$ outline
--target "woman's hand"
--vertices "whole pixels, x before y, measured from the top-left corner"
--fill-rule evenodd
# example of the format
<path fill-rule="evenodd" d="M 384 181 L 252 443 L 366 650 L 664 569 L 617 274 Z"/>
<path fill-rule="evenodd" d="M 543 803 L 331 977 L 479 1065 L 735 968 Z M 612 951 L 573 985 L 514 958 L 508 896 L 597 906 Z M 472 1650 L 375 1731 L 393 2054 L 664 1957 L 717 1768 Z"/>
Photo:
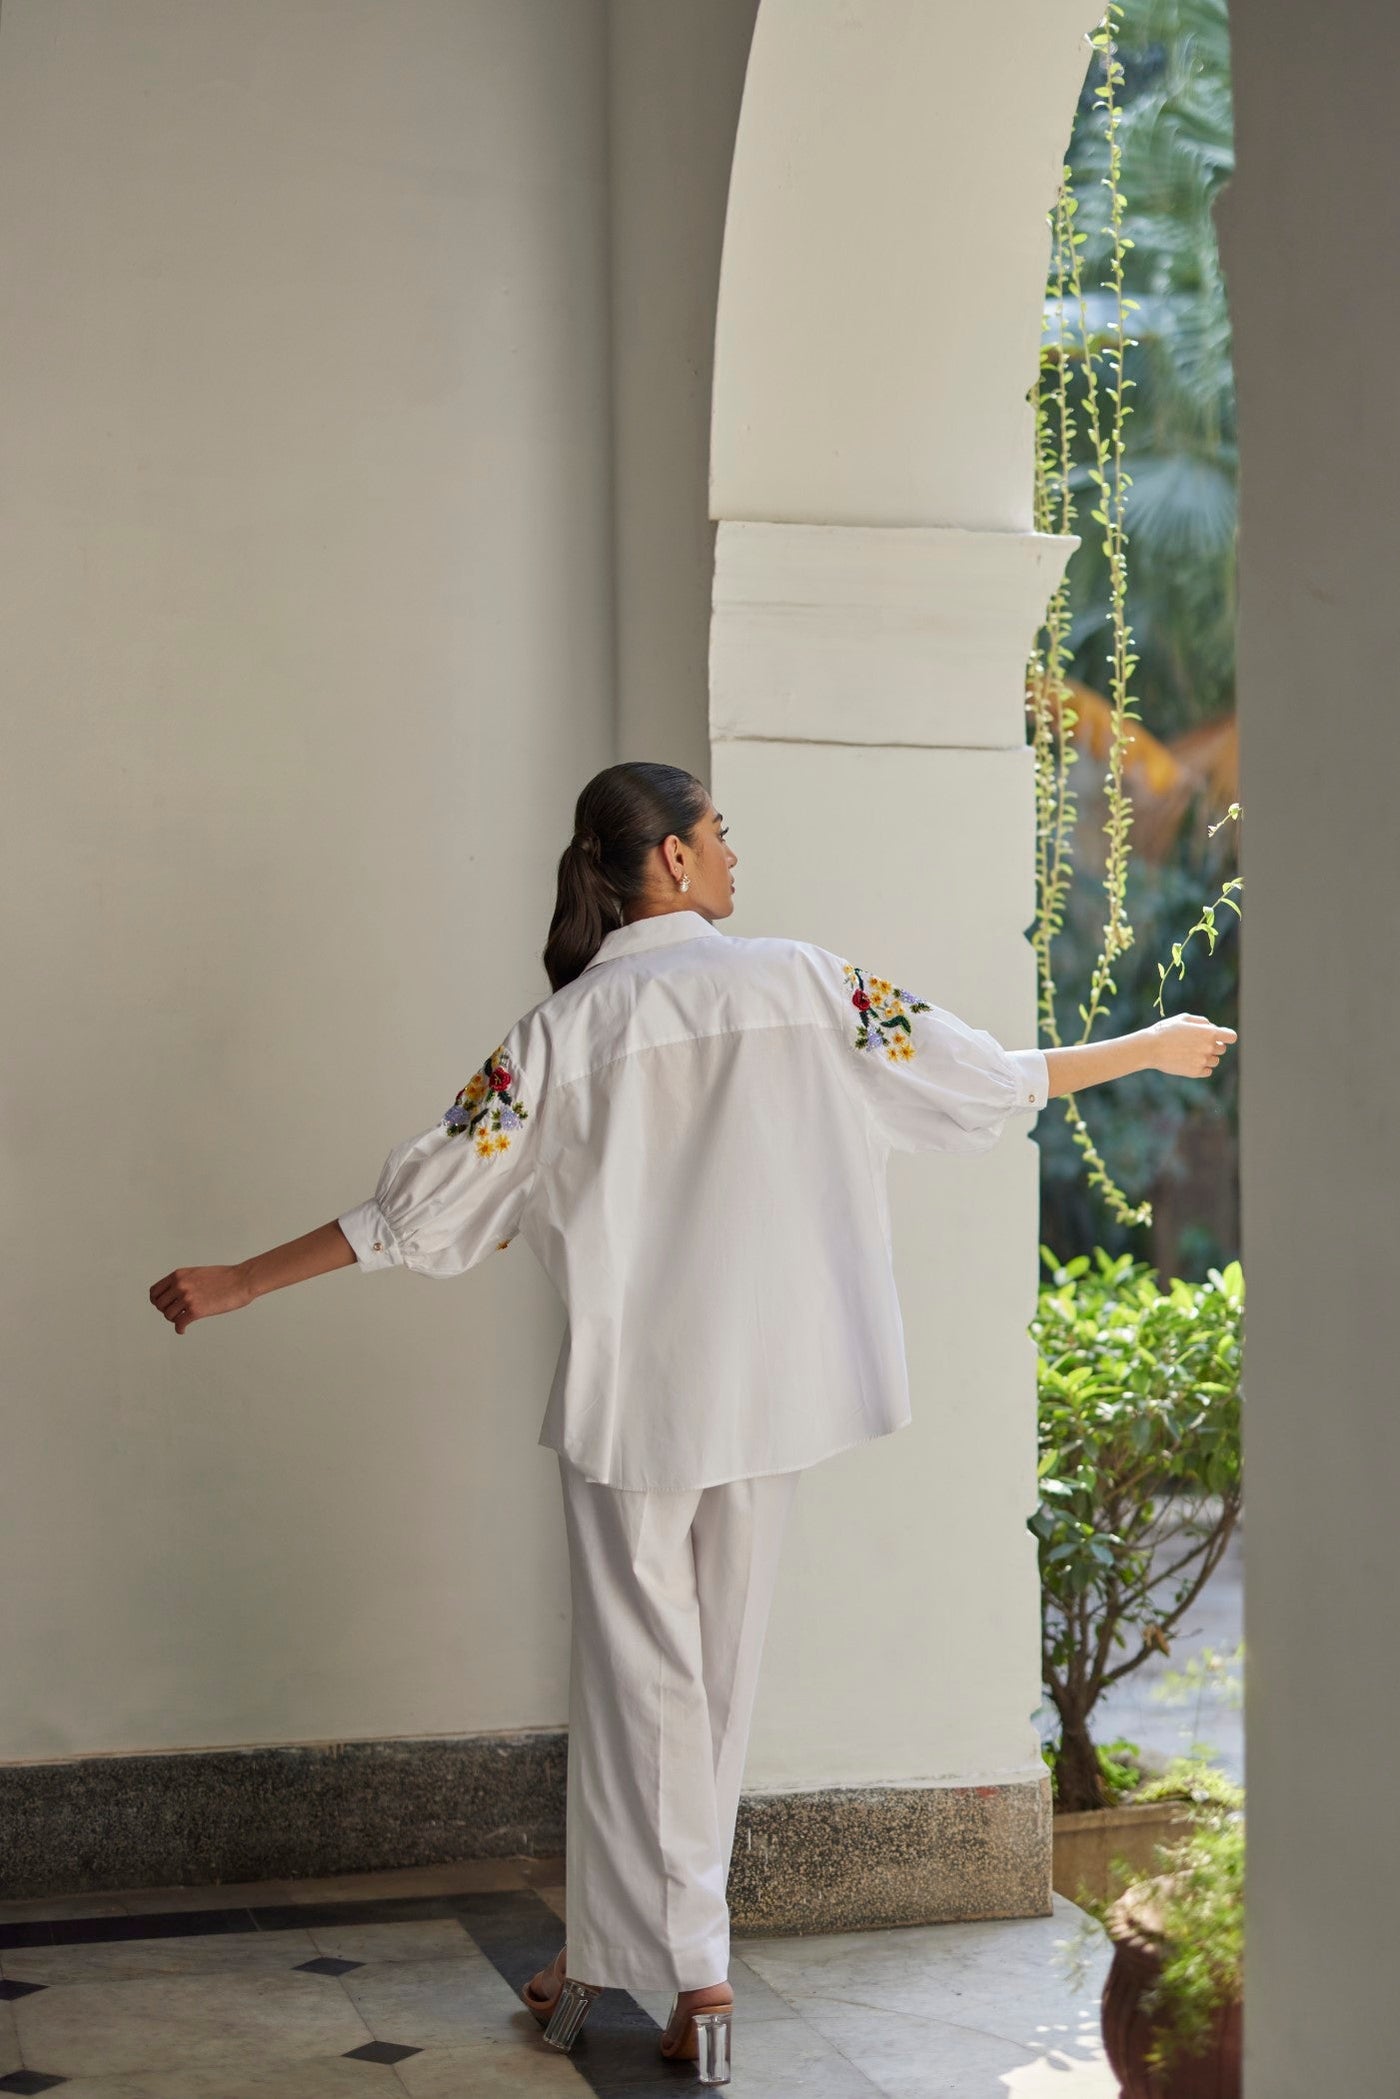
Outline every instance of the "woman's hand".
<path fill-rule="evenodd" d="M 1235 1031 L 1198 1014 L 1186 1013 L 1168 1017 L 1143 1030 L 1150 1067 L 1169 1074 L 1194 1078 L 1207 1076 L 1215 1069 L 1225 1048 L 1237 1039 Z"/>
<path fill-rule="evenodd" d="M 156 1283 L 149 1292 L 150 1301 L 174 1327 L 178 1336 L 194 1320 L 242 1308 L 252 1302 L 254 1293 L 242 1266 L 205 1266 L 176 1269 Z"/>
<path fill-rule="evenodd" d="M 355 1265 L 357 1257 L 337 1218 L 298 1238 L 236 1265 L 176 1269 L 159 1281 L 149 1292 L 150 1302 L 183 1334 L 190 1321 L 242 1308 L 268 1292 L 337 1268 Z"/>

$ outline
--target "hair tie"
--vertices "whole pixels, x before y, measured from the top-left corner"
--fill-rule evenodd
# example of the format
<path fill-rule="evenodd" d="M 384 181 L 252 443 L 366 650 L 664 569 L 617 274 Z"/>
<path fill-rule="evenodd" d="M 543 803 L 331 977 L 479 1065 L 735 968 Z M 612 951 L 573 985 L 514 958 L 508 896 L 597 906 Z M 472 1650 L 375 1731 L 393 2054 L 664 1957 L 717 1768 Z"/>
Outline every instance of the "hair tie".
<path fill-rule="evenodd" d="M 597 861 L 601 855 L 601 843 L 596 832 L 588 829 L 576 831 L 573 841 L 590 860 Z"/>

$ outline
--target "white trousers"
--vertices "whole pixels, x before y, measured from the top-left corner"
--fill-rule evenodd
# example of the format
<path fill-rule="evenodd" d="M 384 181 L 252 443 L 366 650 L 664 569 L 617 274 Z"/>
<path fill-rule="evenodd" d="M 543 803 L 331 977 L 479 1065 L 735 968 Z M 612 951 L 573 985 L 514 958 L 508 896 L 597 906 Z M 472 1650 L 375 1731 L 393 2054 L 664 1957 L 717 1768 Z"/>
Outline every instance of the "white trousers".
<path fill-rule="evenodd" d="M 676 1492 L 624 1489 L 592 1481 L 559 1454 L 571 1577 L 572 1625 L 567 1774 L 565 1932 L 569 1975 L 608 1988 L 682 1991 L 727 1979 L 729 1953 L 728 1874 L 758 1672 L 783 1538 L 799 1472 L 780 1473 Z"/>

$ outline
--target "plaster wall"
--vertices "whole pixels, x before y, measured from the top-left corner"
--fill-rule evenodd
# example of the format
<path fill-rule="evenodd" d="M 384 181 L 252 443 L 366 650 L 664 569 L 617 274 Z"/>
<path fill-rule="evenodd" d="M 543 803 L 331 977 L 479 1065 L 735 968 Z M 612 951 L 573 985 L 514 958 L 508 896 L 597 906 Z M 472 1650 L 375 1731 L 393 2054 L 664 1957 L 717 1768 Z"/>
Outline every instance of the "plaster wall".
<path fill-rule="evenodd" d="M 369 1194 L 390 1145 L 432 1121 L 513 1018 L 548 990 L 539 957 L 578 785 L 615 754 L 606 13 L 595 1 L 245 0 L 237 8 L 161 0 L 7 0 L 0 21 L 0 277 L 6 374 L 0 401 L 0 572 L 5 628 L 6 1458 L 1 1477 L 0 1757 L 383 1737 L 563 1723 L 569 1602 L 554 1460 L 534 1447 L 563 1319 L 552 1289 L 520 1246 L 450 1288 L 415 1275 L 336 1273 L 175 1337 L 146 1295 L 174 1265 L 235 1260 L 316 1227 Z"/>

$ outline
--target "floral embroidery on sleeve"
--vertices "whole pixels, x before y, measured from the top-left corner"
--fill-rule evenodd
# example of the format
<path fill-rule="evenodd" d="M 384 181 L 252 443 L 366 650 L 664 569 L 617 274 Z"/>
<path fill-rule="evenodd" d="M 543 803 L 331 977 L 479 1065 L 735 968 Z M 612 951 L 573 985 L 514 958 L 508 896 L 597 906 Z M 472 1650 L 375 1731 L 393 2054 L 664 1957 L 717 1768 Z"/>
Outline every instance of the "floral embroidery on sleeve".
<path fill-rule="evenodd" d="M 444 1125 L 453 1132 L 472 1135 L 478 1156 L 489 1159 L 510 1149 L 511 1133 L 521 1128 L 530 1113 L 520 1102 L 519 1076 L 501 1044 L 464 1086 L 443 1118 Z"/>
<path fill-rule="evenodd" d="M 928 1003 L 881 977 L 870 976 L 849 962 L 842 962 L 847 986 L 852 988 L 851 1002 L 860 1017 L 854 1039 L 856 1048 L 878 1053 L 881 1049 L 892 1062 L 909 1061 L 915 1054 L 911 1014 L 931 1010 Z"/>

